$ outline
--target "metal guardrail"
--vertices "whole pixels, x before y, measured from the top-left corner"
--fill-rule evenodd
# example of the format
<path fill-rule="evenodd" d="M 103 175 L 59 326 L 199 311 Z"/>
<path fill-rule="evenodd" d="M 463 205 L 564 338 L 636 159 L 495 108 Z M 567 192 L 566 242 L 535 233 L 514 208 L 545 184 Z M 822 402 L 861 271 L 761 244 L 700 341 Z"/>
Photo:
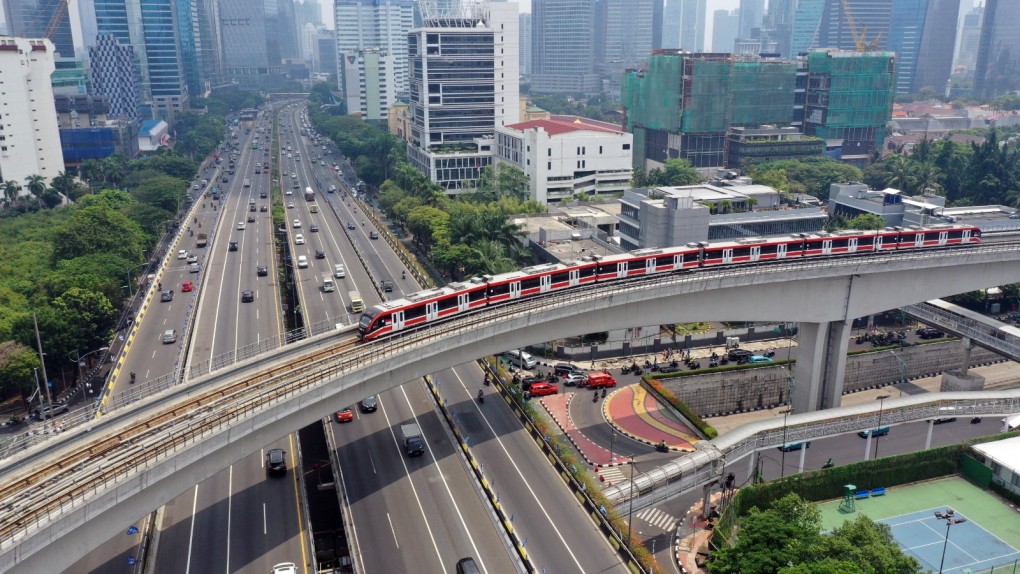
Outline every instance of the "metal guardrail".
<path fill-rule="evenodd" d="M 1005 338 L 989 331 L 990 327 L 982 325 L 973 320 L 936 307 L 926 303 L 907 305 L 902 308 L 905 312 L 924 322 L 941 327 L 957 335 L 969 338 L 975 343 L 1016 361 L 1020 361 L 1020 342 L 1013 337 Z"/>
<path fill-rule="evenodd" d="M 277 408 L 280 416 L 302 409 L 301 396 L 316 392 L 339 393 L 413 355 L 437 353 L 445 340 L 475 340 L 480 330 L 501 329 L 513 321 L 529 321 L 543 311 L 551 321 L 582 308 L 600 308 L 613 298 L 626 302 L 642 291 L 660 294 L 665 287 L 681 293 L 721 284 L 757 284 L 788 280 L 793 273 L 822 278 L 834 274 L 867 273 L 869 266 L 881 271 L 888 263 L 907 260 L 923 265 L 947 265 L 961 254 L 936 251 L 787 262 L 637 278 L 518 300 L 390 338 L 354 345 L 349 333 L 334 333 L 284 348 L 285 355 L 258 356 L 239 366 L 239 372 L 219 373 L 158 393 L 136 398 L 132 409 L 118 408 L 94 423 L 50 438 L 49 443 L 12 456 L 0 470 L 7 488 L 0 488 L 0 552 L 6 554 L 27 537 L 88 504 L 93 516 L 116 504 L 115 497 L 101 498 L 139 475 L 194 455 L 196 445 L 217 437 L 221 442 L 236 425 L 245 424 L 250 432 L 270 423 L 258 415 Z M 635 489 L 638 493 L 650 492 L 657 483 L 669 484 L 679 473 L 670 474 L 660 468 L 636 478 Z M 998 413 L 1020 408 L 1020 390 L 1000 398 L 1000 404 L 974 405 L 969 412 Z M 967 255 L 1006 253 L 1012 258 L 1020 254 L 1015 243 L 977 246 L 962 253 Z M 742 456 L 760 444 L 759 438 L 747 437 L 721 450 L 726 457 Z M 116 438 L 105 452 L 90 455 L 89 446 Z M 38 467 L 45 467 L 45 475 L 29 479 Z M 859 420 L 861 429 L 873 423 Z M 176 417 L 162 418 L 167 412 L 175 412 Z"/>

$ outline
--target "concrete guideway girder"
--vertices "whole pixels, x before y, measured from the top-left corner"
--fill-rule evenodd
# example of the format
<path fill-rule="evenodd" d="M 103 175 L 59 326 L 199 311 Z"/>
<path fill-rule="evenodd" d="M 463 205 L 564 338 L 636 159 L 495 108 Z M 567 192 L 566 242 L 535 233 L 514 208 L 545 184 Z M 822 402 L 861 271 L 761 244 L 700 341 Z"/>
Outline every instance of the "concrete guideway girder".
<path fill-rule="evenodd" d="M 846 321 L 851 308 L 856 316 L 911 302 L 971 289 L 979 270 L 991 268 L 1020 277 L 1019 245 L 1002 243 L 966 249 L 880 254 L 705 270 L 596 285 L 499 306 L 387 340 L 352 346 L 349 329 L 319 336 L 220 371 L 112 411 L 87 432 L 74 428 L 3 461 L 2 482 L 14 486 L 38 468 L 48 468 L 35 487 L 6 489 L 0 507 L 0 569 L 21 572 L 63 570 L 87 549 L 104 542 L 107 533 L 167 502 L 182 491 L 259 448 L 335 411 L 336 405 L 352 403 L 421 376 L 489 354 L 578 333 L 710 318 L 817 322 Z M 153 419 L 208 392 L 218 397 L 199 408 L 183 409 L 156 429 L 131 436 L 116 435 L 141 421 Z M 102 458 L 58 467 L 46 463 L 71 460 L 93 444 L 97 434 L 121 438 Z M 940 279 L 937 289 L 919 290 L 912 274 L 917 273 Z M 854 283 L 867 276 L 877 287 L 856 292 L 848 287 L 851 275 Z M 868 299 L 867 293 L 896 292 L 895 301 Z M 910 284 L 910 288 L 882 285 L 881 277 Z M 253 382 L 244 390 L 225 391 L 242 382 Z M 1000 275 L 986 276 L 979 283 L 996 283 Z M 59 540 L 62 552 L 44 551 Z"/>

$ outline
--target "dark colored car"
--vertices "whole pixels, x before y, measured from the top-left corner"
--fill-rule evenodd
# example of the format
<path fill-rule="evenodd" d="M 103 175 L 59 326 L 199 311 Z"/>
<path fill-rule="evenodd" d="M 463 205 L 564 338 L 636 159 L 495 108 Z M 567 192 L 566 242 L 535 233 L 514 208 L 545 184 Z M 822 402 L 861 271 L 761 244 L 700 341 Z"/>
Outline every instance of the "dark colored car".
<path fill-rule="evenodd" d="M 266 471 L 268 476 L 281 475 L 286 475 L 287 467 L 285 457 L 285 452 L 283 449 L 275 448 L 266 452 Z"/>
<path fill-rule="evenodd" d="M 241 297 L 241 301 L 244 303 L 254 302 L 254 295 L 253 291 L 247 290 L 242 292 Z"/>
<path fill-rule="evenodd" d="M 374 231 L 371 231 L 369 235 L 370 239 L 375 240 L 379 238 L 379 236 L 377 232 L 373 230 Z"/>
<path fill-rule="evenodd" d="M 382 292 L 392 292 L 394 286 L 392 281 L 387 280 L 383 280 L 380 284 Z"/>
<path fill-rule="evenodd" d="M 229 241 L 228 247 L 228 251 L 237 251 L 238 249 L 238 245 L 237 241 Z"/>
<path fill-rule="evenodd" d="M 734 349 L 730 349 L 727 353 L 728 358 L 731 360 L 748 360 L 753 354 L 751 351 L 743 349 L 735 348 Z"/>
<path fill-rule="evenodd" d="M 365 413 L 371 412 L 375 412 L 377 410 L 378 404 L 376 396 L 372 395 L 360 401 L 359 406 L 361 411 Z"/>
<path fill-rule="evenodd" d="M 256 219 L 254 215 L 249 215 L 247 219 L 248 223 L 249 222 L 255 223 Z M 254 211 L 254 206 L 252 206 L 252 210 Z"/>
<path fill-rule="evenodd" d="M 269 275 L 268 274 L 268 267 L 264 265 L 258 265 L 257 268 L 257 276 L 261 276 L 260 277 Z"/>
<path fill-rule="evenodd" d="M 807 441 L 805 442 L 800 442 L 777 447 L 781 451 L 786 452 L 790 452 L 800 450 L 804 448 L 809 448 L 811 445 L 811 441 Z"/>
<path fill-rule="evenodd" d="M 347 225 L 348 230 L 352 230 L 356 228 L 354 224 L 354 223 L 349 221 Z"/>
<path fill-rule="evenodd" d="M 174 292 L 175 291 L 171 290 L 161 292 L 161 302 L 169 302 L 173 300 L 174 296 Z"/>
<path fill-rule="evenodd" d="M 312 232 L 317 232 L 319 231 L 319 227 L 317 225 L 313 224 L 309 227 L 309 231 Z"/>
<path fill-rule="evenodd" d="M 555 374 L 561 377 L 566 376 L 572 374 L 584 374 L 583 370 L 570 364 L 566 363 L 559 363 L 554 366 L 554 370 Z"/>
<path fill-rule="evenodd" d="M 324 259 L 325 255 L 324 251 L 320 249 L 316 249 L 315 252 L 315 258 L 318 259 Z"/>
<path fill-rule="evenodd" d="M 933 339 L 945 337 L 945 333 L 943 331 L 930 327 L 925 327 L 917 330 L 918 336 L 922 339 Z"/>

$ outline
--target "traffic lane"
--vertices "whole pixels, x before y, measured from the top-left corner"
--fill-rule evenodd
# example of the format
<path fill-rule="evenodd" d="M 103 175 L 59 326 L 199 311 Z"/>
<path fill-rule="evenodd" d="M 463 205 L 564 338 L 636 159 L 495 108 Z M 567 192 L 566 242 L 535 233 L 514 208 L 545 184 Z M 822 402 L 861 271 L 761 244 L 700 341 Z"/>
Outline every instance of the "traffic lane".
<path fill-rule="evenodd" d="M 617 456 L 632 458 L 636 461 L 637 472 L 663 464 L 675 455 L 657 452 L 653 446 L 638 441 L 618 432 L 605 418 L 603 404 L 606 399 L 602 399 L 600 392 L 598 401 L 593 406 L 591 396 L 596 391 L 572 387 L 566 387 L 561 380 L 558 384 L 562 393 L 572 393 L 576 395 L 571 401 L 568 408 L 572 421 L 578 430 L 593 442 Z M 612 393 L 614 389 L 608 389 L 607 397 Z M 620 381 L 617 388 L 625 383 Z"/>
<path fill-rule="evenodd" d="M 537 568 L 558 572 L 627 572 L 626 568 L 571 492 L 563 486 L 562 480 L 513 413 L 491 388 L 485 389 L 482 383 L 483 373 L 476 363 L 467 363 L 437 374 L 437 379 L 443 383 L 440 387 L 466 436 L 471 438 L 472 451 L 482 465 L 483 471 L 494 483 L 506 512 L 525 518 L 514 523 L 519 535 L 529 540 L 528 553 Z M 478 388 L 483 389 L 489 400 L 480 405 L 476 398 Z"/>

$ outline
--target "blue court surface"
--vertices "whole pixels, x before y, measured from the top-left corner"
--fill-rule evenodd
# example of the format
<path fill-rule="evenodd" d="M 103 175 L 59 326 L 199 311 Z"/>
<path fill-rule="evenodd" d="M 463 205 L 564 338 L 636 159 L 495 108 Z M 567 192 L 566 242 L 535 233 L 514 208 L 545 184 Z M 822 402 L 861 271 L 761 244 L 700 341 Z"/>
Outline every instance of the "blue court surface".
<path fill-rule="evenodd" d="M 993 568 L 1002 568 L 1013 565 L 1020 557 L 1019 551 L 969 519 L 965 522 L 954 524 L 949 527 L 949 540 L 946 546 L 947 521 L 936 519 L 935 511 L 944 511 L 946 507 L 940 507 L 877 521 L 891 526 L 893 537 L 905 552 L 915 557 L 926 570 L 938 573 L 945 547 L 945 558 L 942 574 L 986 573 Z M 968 518 L 958 511 L 954 516 L 955 519 Z M 1011 571 L 1004 569 L 1003 574 Z"/>

